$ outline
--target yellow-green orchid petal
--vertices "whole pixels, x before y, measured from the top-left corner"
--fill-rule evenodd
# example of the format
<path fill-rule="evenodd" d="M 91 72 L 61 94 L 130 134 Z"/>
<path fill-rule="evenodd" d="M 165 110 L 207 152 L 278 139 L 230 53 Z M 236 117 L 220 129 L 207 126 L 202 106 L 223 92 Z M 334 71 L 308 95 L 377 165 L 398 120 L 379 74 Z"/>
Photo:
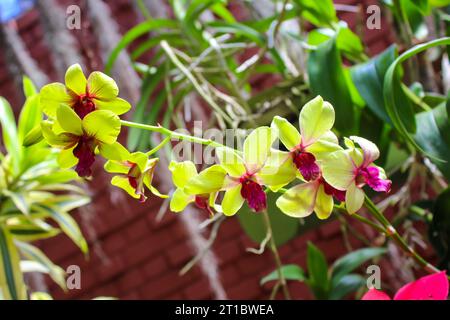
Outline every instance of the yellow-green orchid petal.
<path fill-rule="evenodd" d="M 351 150 L 341 150 L 332 153 L 327 156 L 321 163 L 322 170 L 322 174 L 325 180 L 332 186 L 337 189 L 342 191 L 346 190 L 353 181 L 355 177 L 354 172 L 355 168 L 352 161 L 350 157 Z"/>
<path fill-rule="evenodd" d="M 300 113 L 300 131 L 302 138 L 302 142 L 303 146 L 307 146 L 313 143 L 319 139 L 325 132 L 329 131 L 333 127 L 335 119 L 335 113 L 333 108 L 330 103 L 323 101 L 322 96 L 318 96 L 307 103 L 302 109 Z"/>
<path fill-rule="evenodd" d="M 78 160 L 73 154 L 73 150 L 75 146 L 74 147 L 67 149 L 61 150 L 58 155 L 57 160 L 58 164 L 62 169 L 66 169 L 74 167 L 78 162 Z"/>
<path fill-rule="evenodd" d="M 194 202 L 194 196 L 186 194 L 183 190 L 179 188 L 175 190 L 175 191 L 172 195 L 172 197 L 170 203 L 170 210 L 174 212 L 180 212 L 184 210 L 188 204 Z"/>
<path fill-rule="evenodd" d="M 297 218 L 300 218 L 308 216 L 313 212 L 316 200 L 316 196 L 318 191 L 319 184 L 316 180 L 312 182 L 306 183 L 294 186 L 285 192 L 282 196 L 277 199 L 276 204 L 279 209 L 284 213 L 289 216 Z"/>
<path fill-rule="evenodd" d="M 127 149 L 118 142 L 117 141 L 112 144 L 105 144 L 103 143 L 99 144 L 99 153 L 106 159 L 119 161 L 123 161 L 127 159 L 130 155 Z"/>
<path fill-rule="evenodd" d="M 146 170 L 148 161 L 149 161 L 148 157 L 145 153 L 139 152 L 135 152 L 131 154 L 130 154 L 127 159 L 129 162 L 134 163 L 136 164 L 141 172 L 143 172 Z"/>
<path fill-rule="evenodd" d="M 131 107 L 130 103 L 123 99 L 118 97 L 114 98 L 115 99 L 105 101 L 96 99 L 94 99 L 95 105 L 98 110 L 108 110 L 118 115 L 124 114 L 124 113 L 128 112 L 131 108 Z"/>
<path fill-rule="evenodd" d="M 53 125 L 51 122 L 47 121 L 43 121 L 41 124 L 42 133 L 44 137 L 48 144 L 54 147 L 67 149 L 73 146 L 78 142 L 78 138 L 74 135 L 69 133 L 55 134 L 52 129 Z"/>
<path fill-rule="evenodd" d="M 109 160 L 105 163 L 104 167 L 105 171 L 111 173 L 127 174 L 129 172 L 130 168 L 130 167 L 124 164 L 123 162 L 111 160 Z"/>
<path fill-rule="evenodd" d="M 67 93 L 66 88 L 63 84 L 59 83 L 53 83 L 43 86 L 39 95 L 39 103 L 42 110 L 49 118 L 55 119 L 57 110 L 60 104 L 70 104 L 71 98 L 69 94 Z"/>
<path fill-rule="evenodd" d="M 269 127 L 259 127 L 251 132 L 249 136 L 245 140 L 243 146 L 243 155 L 246 167 L 251 171 L 260 169 L 265 163 L 269 155 L 271 147 L 273 143 L 276 138 L 276 136 Z"/>
<path fill-rule="evenodd" d="M 72 64 L 67 70 L 65 76 L 65 81 L 66 87 L 78 95 L 81 95 L 86 93 L 86 89 L 87 81 L 82 69 L 80 65 L 78 64 Z"/>
<path fill-rule="evenodd" d="M 193 177 L 197 175 L 197 171 L 195 165 L 192 161 L 188 161 L 180 162 L 171 161 L 170 166 L 169 164 L 169 169 L 172 173 L 172 178 L 174 185 L 178 188 L 184 188 L 188 181 Z"/>
<path fill-rule="evenodd" d="M 378 147 L 372 142 L 366 139 L 359 137 L 355 136 L 351 136 L 350 139 L 357 143 L 361 148 L 363 152 L 363 161 L 362 166 L 366 167 L 377 159 L 379 158 L 380 153 Z"/>
<path fill-rule="evenodd" d="M 352 183 L 348 188 L 346 192 L 345 200 L 346 208 L 349 214 L 352 214 L 360 210 L 363 205 L 364 201 L 364 195 L 365 195 L 363 190 L 357 187 L 355 183 Z"/>
<path fill-rule="evenodd" d="M 119 117 L 113 113 L 109 111 L 103 110 L 96 110 L 86 115 L 82 121 L 83 128 L 85 133 L 99 141 L 107 144 L 111 144 L 115 142 L 120 132 L 121 126 Z"/>
<path fill-rule="evenodd" d="M 188 194 L 197 195 L 204 194 L 208 194 L 219 191 L 223 186 L 225 177 L 227 173 L 223 167 L 219 165 L 214 165 L 204 170 L 197 175 L 188 180 L 183 190 Z"/>
<path fill-rule="evenodd" d="M 307 148 L 306 150 L 314 155 L 317 160 L 321 160 L 327 157 L 331 153 L 342 149 L 342 147 L 338 144 L 338 140 L 335 134 L 330 131 L 326 132 L 321 138 Z"/>
<path fill-rule="evenodd" d="M 142 196 L 136 194 L 136 190 L 131 186 L 127 177 L 121 176 L 114 176 L 111 180 L 111 184 L 124 190 L 131 196 L 136 199 L 138 199 Z"/>
<path fill-rule="evenodd" d="M 87 81 L 89 94 L 94 98 L 100 100 L 111 100 L 117 97 L 119 92 L 117 85 L 113 79 L 105 74 L 99 71 L 95 71 L 90 74 Z"/>
<path fill-rule="evenodd" d="M 258 178 L 260 178 L 263 184 L 269 187 L 273 192 L 277 192 L 278 190 L 286 185 L 295 179 L 298 171 L 294 165 L 292 157 L 290 153 L 276 150 L 271 150 L 271 153 L 269 157 L 266 162 L 266 164 L 257 174 Z"/>
<path fill-rule="evenodd" d="M 61 128 L 65 131 L 71 133 L 78 136 L 82 136 L 83 134 L 82 120 L 79 117 L 74 111 L 73 109 L 66 105 L 62 104 L 57 108 L 57 121 Z"/>
<path fill-rule="evenodd" d="M 314 211 L 319 219 L 323 220 L 329 218 L 333 210 L 334 203 L 333 198 L 332 196 L 325 193 L 324 186 L 321 184 L 317 193 Z"/>
<path fill-rule="evenodd" d="M 149 183 L 146 183 L 146 178 L 148 181 L 148 177 L 146 175 L 144 178 L 144 182 L 145 184 L 152 194 L 160 198 L 165 199 L 169 197 L 168 195 L 164 194 L 163 194 L 156 188 Z"/>
<path fill-rule="evenodd" d="M 220 147 L 216 149 L 216 154 L 222 167 L 232 176 L 239 177 L 246 173 L 246 169 L 243 163 L 243 159 L 232 149 L 227 147 Z"/>
<path fill-rule="evenodd" d="M 236 186 L 225 191 L 225 194 L 222 203 L 222 208 L 224 215 L 229 216 L 231 216 L 237 213 L 237 212 L 242 206 L 245 200 L 241 195 L 241 188 L 242 186 L 240 184 Z"/>
<path fill-rule="evenodd" d="M 289 150 L 293 149 L 295 147 L 301 143 L 301 137 L 298 131 L 289 121 L 284 118 L 277 116 L 275 116 L 272 122 L 271 127 L 285 147 Z"/>

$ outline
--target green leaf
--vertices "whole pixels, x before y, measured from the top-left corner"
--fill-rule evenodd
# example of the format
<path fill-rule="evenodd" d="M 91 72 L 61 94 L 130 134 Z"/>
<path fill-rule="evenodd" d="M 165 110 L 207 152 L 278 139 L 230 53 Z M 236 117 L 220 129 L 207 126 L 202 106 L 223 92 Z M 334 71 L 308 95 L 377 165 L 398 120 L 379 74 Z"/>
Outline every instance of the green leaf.
<path fill-rule="evenodd" d="M 443 45 L 450 45 L 450 37 L 438 39 L 415 46 L 402 54 L 393 62 L 386 73 L 383 87 L 386 110 L 391 119 L 394 126 L 401 135 L 413 146 L 418 150 L 434 159 L 443 161 L 443 159 L 437 158 L 426 151 L 416 142 L 410 132 L 414 132 L 416 128 L 414 115 L 409 107 L 399 102 L 399 95 L 401 95 L 400 82 L 399 75 L 397 70 L 404 61 L 430 48 Z"/>
<path fill-rule="evenodd" d="M 0 252 L 1 256 L 0 263 L 0 287 L 1 291 L 0 295 L 5 299 L 20 300 L 24 300 L 27 298 L 26 293 L 26 289 L 20 267 L 20 259 L 11 235 L 5 227 L 0 225 Z"/>
<path fill-rule="evenodd" d="M 383 83 L 385 74 L 388 68 L 397 57 L 398 54 L 396 45 L 392 45 L 382 53 L 363 64 L 356 65 L 355 67 L 351 68 L 351 74 L 353 81 L 359 92 L 362 96 L 370 110 L 378 116 L 382 120 L 388 123 L 392 123 L 386 111 L 383 96 Z"/>
<path fill-rule="evenodd" d="M 332 300 L 339 300 L 343 298 L 349 294 L 356 291 L 364 285 L 366 284 L 366 279 L 360 275 L 356 274 L 349 274 L 342 277 L 338 283 L 331 289 L 329 299 Z"/>
<path fill-rule="evenodd" d="M 9 190 L 3 190 L 3 192 L 6 196 L 10 198 L 14 204 L 24 215 L 28 215 L 30 212 L 30 204 L 25 194 L 21 192 L 13 192 Z"/>
<path fill-rule="evenodd" d="M 426 153 L 432 157 L 431 160 L 448 179 L 450 179 L 450 167 L 447 162 L 450 157 L 450 125 L 446 107 L 444 103 L 430 111 L 422 112 L 416 115 L 416 119 L 418 126 L 417 132 L 414 136 L 414 139 L 417 143 Z M 445 162 L 439 161 L 436 159 L 445 159 Z"/>
<path fill-rule="evenodd" d="M 17 241 L 16 244 L 24 258 L 34 261 L 38 263 L 44 267 L 46 271 L 55 282 L 64 290 L 66 290 L 66 282 L 65 278 L 66 274 L 64 270 L 60 267 L 54 264 L 41 250 L 34 246 L 25 242 Z"/>
<path fill-rule="evenodd" d="M 300 266 L 292 264 L 293 265 L 286 265 L 282 266 L 280 270 L 285 280 L 299 281 L 302 282 L 306 279 L 304 272 L 304 271 Z M 261 285 L 263 285 L 271 281 L 278 280 L 279 280 L 279 277 L 278 270 L 275 270 L 261 279 L 260 284 Z"/>
<path fill-rule="evenodd" d="M 20 144 L 19 144 L 16 124 L 13 112 L 7 100 L 0 96 L 0 123 L 2 127 L 2 133 L 4 145 L 6 149 L 11 156 L 14 168 L 17 170 L 19 167 L 21 152 Z"/>
<path fill-rule="evenodd" d="M 335 124 L 337 129 L 344 134 L 355 132 L 356 122 L 355 110 L 352 99 L 351 93 L 347 83 L 346 77 L 339 51 L 336 45 L 336 37 L 331 39 L 319 45 L 317 49 L 311 52 L 308 61 L 308 72 L 311 89 L 315 95 L 321 95 L 325 100 L 330 102 L 334 106 L 336 113 L 336 120 Z"/>
<path fill-rule="evenodd" d="M 315 246 L 310 242 L 308 242 L 307 255 L 307 262 L 309 278 L 308 279 L 308 284 L 314 293 L 317 299 L 327 299 L 330 287 L 330 283 L 328 275 L 328 265 L 324 255 L 320 249 Z"/>
<path fill-rule="evenodd" d="M 155 90 L 157 86 L 162 80 L 165 74 L 165 67 L 160 67 L 156 69 L 156 72 L 148 72 L 146 73 L 142 83 L 140 99 L 136 106 L 133 116 L 133 122 L 152 124 L 144 121 L 145 119 L 145 112 L 150 98 L 152 94 Z M 141 141 L 145 140 L 144 136 L 149 134 L 142 130 L 131 128 L 128 133 L 127 147 L 132 151 L 137 150 L 139 145 Z"/>
<path fill-rule="evenodd" d="M 386 248 L 365 248 L 358 250 L 354 251 L 340 258 L 333 264 L 332 269 L 332 286 L 335 287 L 340 282 L 343 277 L 347 275 L 365 262 L 386 252 Z"/>
<path fill-rule="evenodd" d="M 333 22 L 338 22 L 334 5 L 332 0 L 322 0 L 318 1 L 314 0 L 293 0 L 300 10 L 303 17 L 308 21 L 317 26 L 331 26 Z"/>
<path fill-rule="evenodd" d="M 124 35 L 116 46 L 112 51 L 105 65 L 105 73 L 110 74 L 113 66 L 117 58 L 123 49 L 125 49 L 128 45 L 141 36 L 153 30 L 158 29 L 170 29 L 175 28 L 179 25 L 176 21 L 167 19 L 154 19 L 143 22 L 137 25 L 131 29 Z"/>
<path fill-rule="evenodd" d="M 23 76 L 23 90 L 26 98 L 29 98 L 37 94 L 38 93 L 36 87 L 28 76 Z"/>
<path fill-rule="evenodd" d="M 19 224 L 17 225 L 8 225 L 7 227 L 8 231 L 12 234 L 15 239 L 23 241 L 32 241 L 49 238 L 57 235 L 60 231 L 54 228 L 43 228 L 39 226 L 31 224 Z"/>
<path fill-rule="evenodd" d="M 41 205 L 35 205 L 36 210 L 42 213 L 47 215 L 56 221 L 64 233 L 80 248 L 82 252 L 86 254 L 88 251 L 88 247 L 87 243 L 82 234 L 77 223 L 68 213 L 63 211 L 59 211 L 54 207 L 50 205 Z"/>

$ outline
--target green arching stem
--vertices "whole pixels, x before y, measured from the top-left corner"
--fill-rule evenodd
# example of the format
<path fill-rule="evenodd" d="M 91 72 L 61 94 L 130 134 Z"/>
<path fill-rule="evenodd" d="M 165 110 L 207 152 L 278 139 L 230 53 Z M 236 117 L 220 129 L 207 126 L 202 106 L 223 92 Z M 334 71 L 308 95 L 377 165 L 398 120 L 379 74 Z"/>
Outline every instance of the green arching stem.
<path fill-rule="evenodd" d="M 410 247 L 388 220 L 379 210 L 373 202 L 366 196 L 364 204 L 374 217 L 381 225 L 376 224 L 369 220 L 359 215 L 354 215 L 355 218 L 392 238 L 398 245 L 426 270 L 430 273 L 435 273 L 441 271 L 429 263 L 417 253 L 414 249 Z M 166 136 L 162 143 L 147 153 L 148 154 L 152 154 L 157 151 L 171 139 L 177 139 L 214 147 L 226 147 L 224 145 L 212 140 L 192 136 L 175 132 L 166 128 L 159 126 L 147 125 L 121 120 L 121 124 L 124 126 L 136 128 L 153 132 L 157 132 Z M 277 267 L 279 277 L 286 299 L 290 299 L 290 295 L 283 275 L 281 271 L 282 264 L 273 236 L 272 228 L 269 216 L 265 209 L 263 216 L 267 229 L 271 236 L 271 247 Z M 343 210 L 343 208 L 339 206 L 335 206 L 336 209 Z M 286 190 L 282 188 L 278 191 L 284 193 Z"/>
<path fill-rule="evenodd" d="M 210 139 L 205 139 L 176 132 L 160 126 L 148 125 L 121 120 L 121 124 L 124 126 L 155 132 L 162 134 L 172 139 L 182 140 L 209 146 L 216 147 L 224 147 L 226 146 Z"/>
<path fill-rule="evenodd" d="M 167 144 L 171 139 L 170 135 L 169 137 L 168 135 L 163 141 L 154 148 L 147 152 L 146 155 L 149 157 L 157 152 Z"/>
<path fill-rule="evenodd" d="M 178 133 L 170 130 L 161 126 L 148 125 L 121 120 L 121 124 L 124 126 L 155 132 L 166 135 L 166 138 L 156 147 L 148 152 L 147 155 L 150 155 L 154 153 L 164 146 L 171 139 L 176 139 L 200 144 L 215 147 L 226 147 L 226 146 L 215 141 L 187 135 Z M 281 271 L 282 266 L 281 259 L 278 252 L 274 238 L 273 233 L 272 227 L 269 216 L 267 210 L 264 210 L 263 213 L 264 222 L 270 235 L 270 244 L 273 254 L 276 265 L 281 287 L 286 298 L 287 299 L 291 299 L 286 280 L 283 275 Z"/>
<path fill-rule="evenodd" d="M 389 236 L 407 253 L 420 265 L 427 271 L 430 273 L 436 273 L 440 271 L 436 267 L 429 263 L 422 257 L 411 247 L 405 241 L 398 232 L 379 210 L 373 202 L 366 196 L 364 203 L 366 207 L 371 213 L 376 220 L 382 224 L 385 229 L 385 233 Z"/>

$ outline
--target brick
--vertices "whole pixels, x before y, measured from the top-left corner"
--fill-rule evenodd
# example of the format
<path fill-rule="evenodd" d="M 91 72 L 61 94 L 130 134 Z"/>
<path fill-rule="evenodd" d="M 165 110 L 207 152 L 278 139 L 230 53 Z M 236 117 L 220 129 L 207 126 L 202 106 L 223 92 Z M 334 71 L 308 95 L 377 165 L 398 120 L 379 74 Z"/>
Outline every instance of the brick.
<path fill-rule="evenodd" d="M 240 256 L 244 254 L 245 252 L 241 246 L 239 240 L 228 240 L 226 243 L 222 244 L 222 243 L 214 249 L 215 254 L 219 261 L 220 265 L 225 264 L 229 262 L 237 260 Z"/>
<path fill-rule="evenodd" d="M 238 270 L 234 264 L 230 264 L 220 270 L 220 279 L 224 287 L 230 287 L 233 285 L 241 279 L 241 277 Z"/>
<path fill-rule="evenodd" d="M 212 297 L 212 293 L 210 287 L 209 281 L 205 278 L 200 279 L 202 280 L 196 282 L 189 286 L 184 290 L 184 293 L 187 299 L 199 299 L 197 300 L 204 299 L 211 299 Z"/>
<path fill-rule="evenodd" d="M 132 289 L 137 287 L 142 284 L 144 277 L 140 270 L 138 269 L 129 269 L 125 274 L 118 279 L 117 284 L 120 291 L 121 292 L 128 292 Z"/>
<path fill-rule="evenodd" d="M 140 267 L 140 269 L 145 279 L 150 279 L 163 273 L 164 271 L 169 269 L 168 263 L 164 257 L 165 256 L 159 256 L 155 258 L 152 258 Z"/>
<path fill-rule="evenodd" d="M 262 290 L 259 284 L 259 279 L 253 278 L 245 278 L 244 280 L 240 282 L 235 286 L 226 291 L 229 299 L 254 299 L 260 294 Z"/>
<path fill-rule="evenodd" d="M 190 260 L 195 256 L 195 252 L 194 252 L 191 244 L 190 243 L 189 239 L 186 239 L 186 240 L 182 242 L 176 246 L 170 248 L 170 249 L 167 253 L 168 259 L 171 265 L 174 266 L 179 266 L 186 263 Z"/>
<path fill-rule="evenodd" d="M 149 233 L 150 233 L 150 230 L 147 225 L 145 219 L 140 219 L 139 217 L 139 219 L 131 223 L 127 226 L 125 227 L 124 232 L 126 237 L 129 242 L 140 239 Z"/>
<path fill-rule="evenodd" d="M 339 220 L 332 220 L 329 222 L 324 223 L 326 224 L 321 225 L 319 230 L 320 232 L 320 234 L 323 239 L 327 239 L 336 235 L 340 233 L 341 231 L 340 226 L 341 228 L 341 224 Z"/>

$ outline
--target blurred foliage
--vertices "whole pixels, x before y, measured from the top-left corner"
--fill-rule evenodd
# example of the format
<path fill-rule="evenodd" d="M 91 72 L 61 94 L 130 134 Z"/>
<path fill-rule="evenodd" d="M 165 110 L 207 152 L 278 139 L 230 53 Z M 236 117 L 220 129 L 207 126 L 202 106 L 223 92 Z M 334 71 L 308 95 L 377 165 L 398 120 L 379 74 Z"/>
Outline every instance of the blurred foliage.
<path fill-rule="evenodd" d="M 90 199 L 80 184 L 73 184 L 79 180 L 75 171 L 61 169 L 56 162 L 57 154 L 43 141 L 28 147 L 23 146 L 24 142 L 32 140 L 38 141 L 39 137 L 33 129 L 40 125 L 42 114 L 38 102 L 39 98 L 35 88 L 28 78 L 24 76 L 23 83 L 26 100 L 16 124 L 13 112 L 8 102 L 4 98 L 0 98 L 0 119 L 2 130 L 3 143 L 6 153 L 0 153 L 0 242 L 1 253 L 0 266 L 0 280 L 1 298 L 6 299 L 27 299 L 29 291 L 24 282 L 24 273 L 31 272 L 39 272 L 47 274 L 62 288 L 66 289 L 65 271 L 48 259 L 44 253 L 32 243 L 37 240 L 52 238 L 62 232 L 74 241 L 83 253 L 87 254 L 88 250 L 87 244 L 76 222 L 68 212 L 89 203 Z"/>
<path fill-rule="evenodd" d="M 343 256 L 338 259 L 329 267 L 322 251 L 311 243 L 308 243 L 307 252 L 307 262 L 308 272 L 306 273 L 300 266 L 294 265 L 284 265 L 281 269 L 281 273 L 285 280 L 304 282 L 312 292 L 316 299 L 327 300 L 339 300 L 356 291 L 366 285 L 366 279 L 362 276 L 353 272 L 366 262 L 375 258 L 385 253 L 387 249 L 381 248 L 365 248 L 354 251 Z M 261 286 L 272 281 L 280 281 L 279 272 L 276 270 L 266 276 L 261 281 Z"/>

